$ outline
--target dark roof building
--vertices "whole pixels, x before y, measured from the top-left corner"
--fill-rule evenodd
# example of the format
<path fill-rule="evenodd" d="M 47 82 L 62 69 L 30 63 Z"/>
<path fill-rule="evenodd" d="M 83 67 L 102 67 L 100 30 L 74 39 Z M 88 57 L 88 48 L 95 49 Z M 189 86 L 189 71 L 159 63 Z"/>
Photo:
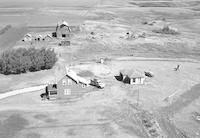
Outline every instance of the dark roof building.
<path fill-rule="evenodd" d="M 62 38 L 66 38 L 70 37 L 71 30 L 67 22 L 63 20 L 62 23 L 58 23 L 56 27 L 56 32 L 53 32 L 52 35 L 53 37 Z"/>
<path fill-rule="evenodd" d="M 135 70 L 121 70 L 120 73 L 119 77 L 121 78 L 119 79 L 125 83 L 132 84 L 144 84 L 145 78 L 144 74 L 141 73 Z"/>
<path fill-rule="evenodd" d="M 57 82 L 59 83 L 51 85 L 53 84 L 48 85 L 46 89 L 46 93 L 48 94 L 50 100 L 51 99 L 67 99 L 76 98 L 81 96 L 85 93 L 92 91 L 95 88 L 90 86 L 90 80 L 86 80 L 86 79 L 79 76 L 73 71 L 68 69 L 66 75 Z"/>

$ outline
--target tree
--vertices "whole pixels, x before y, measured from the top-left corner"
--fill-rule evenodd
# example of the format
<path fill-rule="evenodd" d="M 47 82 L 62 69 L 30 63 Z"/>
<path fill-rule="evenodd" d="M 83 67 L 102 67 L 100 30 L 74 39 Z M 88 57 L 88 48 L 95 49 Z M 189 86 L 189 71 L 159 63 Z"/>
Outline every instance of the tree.
<path fill-rule="evenodd" d="M 47 49 L 44 56 L 45 66 L 46 69 L 50 69 L 54 64 L 57 60 L 56 54 L 55 54 L 54 50 L 48 49 Z"/>
<path fill-rule="evenodd" d="M 23 48 L 19 48 L 19 49 L 12 50 L 3 52 L 3 53 L 0 58 L 0 73 L 8 75 L 9 74 L 16 74 L 25 73 L 28 71 L 35 72 L 33 71 L 38 71 L 46 69 L 50 69 L 53 67 L 57 60 L 56 54 L 53 50 L 47 49 L 43 49 L 45 48 L 39 49 L 31 48 L 27 49 Z"/>

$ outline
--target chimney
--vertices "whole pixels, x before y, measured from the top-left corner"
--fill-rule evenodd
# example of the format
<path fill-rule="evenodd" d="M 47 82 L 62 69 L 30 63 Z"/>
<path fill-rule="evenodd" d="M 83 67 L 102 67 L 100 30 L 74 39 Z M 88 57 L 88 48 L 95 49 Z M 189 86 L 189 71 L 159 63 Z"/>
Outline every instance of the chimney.
<path fill-rule="evenodd" d="M 70 71 L 70 68 L 66 66 L 65 65 L 66 73 L 67 75 Z"/>

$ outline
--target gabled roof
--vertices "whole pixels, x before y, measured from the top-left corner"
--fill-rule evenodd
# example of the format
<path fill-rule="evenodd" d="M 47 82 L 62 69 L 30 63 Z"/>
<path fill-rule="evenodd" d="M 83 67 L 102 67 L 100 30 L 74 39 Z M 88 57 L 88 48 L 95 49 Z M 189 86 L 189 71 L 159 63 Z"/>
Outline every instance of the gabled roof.
<path fill-rule="evenodd" d="M 49 92 L 50 91 L 56 91 L 58 89 L 53 86 L 56 84 L 48 84 L 47 88 Z"/>
<path fill-rule="evenodd" d="M 78 77 L 76 73 L 76 72 L 73 71 L 69 69 L 66 69 L 66 76 L 70 77 L 72 79 L 77 83 L 80 81 L 78 81 Z"/>
<path fill-rule="evenodd" d="M 131 78 L 143 78 L 144 76 L 144 74 L 143 74 L 138 71 L 131 69 L 127 70 L 129 69 L 122 69 L 124 70 L 120 70 L 120 72 L 123 76 L 127 76 Z"/>
<path fill-rule="evenodd" d="M 89 85 L 90 84 L 90 80 L 88 80 L 79 76 L 78 77 L 79 83 L 86 84 L 84 85 Z"/>
<path fill-rule="evenodd" d="M 77 73 L 66 67 L 66 76 L 70 77 L 72 79 L 77 83 L 81 83 L 87 85 L 91 84 L 90 83 L 90 80 L 88 80 L 84 78 L 77 75 Z"/>
<path fill-rule="evenodd" d="M 63 21 L 61 25 L 69 26 L 69 24 L 65 21 Z"/>
<path fill-rule="evenodd" d="M 58 23 L 59 27 L 62 28 L 66 26 L 68 27 L 69 25 L 67 22 L 63 20 L 62 23 Z"/>
<path fill-rule="evenodd" d="M 52 36 L 48 35 L 46 37 L 52 38 Z"/>
<path fill-rule="evenodd" d="M 32 35 L 28 33 L 29 34 L 24 35 L 24 37 L 32 37 Z"/>
<path fill-rule="evenodd" d="M 40 34 L 36 37 L 41 38 L 42 38 L 42 35 Z"/>

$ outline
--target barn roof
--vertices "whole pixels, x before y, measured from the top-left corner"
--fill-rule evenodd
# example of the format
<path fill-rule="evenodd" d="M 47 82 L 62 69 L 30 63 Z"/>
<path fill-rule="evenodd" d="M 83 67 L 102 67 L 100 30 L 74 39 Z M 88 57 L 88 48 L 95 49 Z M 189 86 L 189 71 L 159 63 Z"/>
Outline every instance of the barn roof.
<path fill-rule="evenodd" d="M 69 24 L 65 21 L 63 21 L 61 25 L 69 26 Z"/>
<path fill-rule="evenodd" d="M 69 24 L 65 21 L 63 19 L 62 23 L 58 23 L 60 27 L 61 28 L 65 26 L 69 26 Z"/>
<path fill-rule="evenodd" d="M 145 75 L 140 72 L 132 69 L 131 70 L 123 69 L 124 70 L 120 70 L 120 72 L 123 76 L 127 76 L 131 78 L 143 78 L 144 76 Z"/>
<path fill-rule="evenodd" d="M 68 76 L 72 79 L 77 83 L 81 83 L 87 85 L 89 85 L 90 81 L 82 77 L 78 76 L 76 72 L 73 71 L 68 68 L 66 68 L 66 73 L 67 71 L 66 75 Z"/>
<path fill-rule="evenodd" d="M 77 83 L 80 82 L 78 80 L 78 76 L 77 76 L 76 72 L 73 71 L 69 69 L 65 69 L 68 70 L 66 72 L 66 76 L 68 76 L 72 79 Z"/>
<path fill-rule="evenodd" d="M 52 38 L 52 36 L 48 35 L 46 37 Z"/>
<path fill-rule="evenodd" d="M 38 33 L 37 38 L 42 38 L 43 37 L 40 33 L 39 35 Z"/>
<path fill-rule="evenodd" d="M 29 34 L 27 34 L 23 37 L 32 37 L 32 35 L 28 33 Z"/>

